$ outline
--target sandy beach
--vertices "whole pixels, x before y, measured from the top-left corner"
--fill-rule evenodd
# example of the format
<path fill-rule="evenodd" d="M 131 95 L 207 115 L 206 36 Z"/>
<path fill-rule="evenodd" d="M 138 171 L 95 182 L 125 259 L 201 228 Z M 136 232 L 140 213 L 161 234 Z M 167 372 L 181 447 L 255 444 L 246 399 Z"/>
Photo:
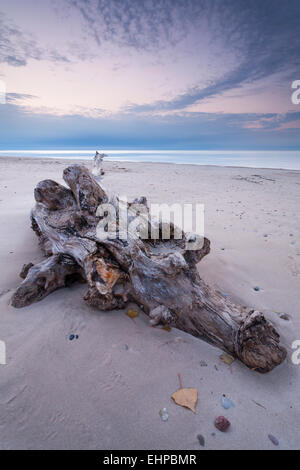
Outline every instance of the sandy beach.
<path fill-rule="evenodd" d="M 286 361 L 268 374 L 260 374 L 247 368 L 236 359 L 230 367 L 220 360 L 221 350 L 174 328 L 170 332 L 148 326 L 148 317 L 140 311 L 136 319 L 130 319 L 124 311 L 102 312 L 91 308 L 81 299 L 86 285 L 78 284 L 58 290 L 42 301 L 22 309 L 14 309 L 10 304 L 11 295 L 20 282 L 19 273 L 24 263 L 37 263 L 43 259 L 37 239 L 30 227 L 29 211 L 34 204 L 33 189 L 40 180 L 53 179 L 62 184 L 62 171 L 72 160 L 2 158 L 0 162 L 0 211 L 1 231 L 0 260 L 0 340 L 5 341 L 7 350 L 7 365 L 0 365 L 0 449 L 290 449 L 300 449 L 300 366 L 292 363 L 292 342 L 300 338 L 300 311 L 299 307 L 300 279 L 300 171 L 169 164 L 109 162 L 104 164 L 104 186 L 131 199 L 144 195 L 151 203 L 205 203 L 205 234 L 211 241 L 211 252 L 201 263 L 200 273 L 204 280 L 235 302 L 261 310 L 275 326 L 288 353 Z M 178 372 L 185 386 L 199 389 L 196 414 L 175 404 L 170 397 L 178 388 Z M 214 428 L 214 419 L 221 414 L 230 420 L 231 426 L 225 434 Z M 226 410 L 220 405 L 223 393 L 234 402 L 235 407 Z M 169 415 L 168 421 L 162 422 L 159 411 L 165 407 Z M 205 447 L 199 446 L 198 434 L 205 438 Z M 278 447 L 269 438 L 270 433 L 279 441 Z M 78 335 L 78 339 L 69 341 L 70 334 Z M 279 317 L 284 313 L 288 315 L 288 321 Z"/>

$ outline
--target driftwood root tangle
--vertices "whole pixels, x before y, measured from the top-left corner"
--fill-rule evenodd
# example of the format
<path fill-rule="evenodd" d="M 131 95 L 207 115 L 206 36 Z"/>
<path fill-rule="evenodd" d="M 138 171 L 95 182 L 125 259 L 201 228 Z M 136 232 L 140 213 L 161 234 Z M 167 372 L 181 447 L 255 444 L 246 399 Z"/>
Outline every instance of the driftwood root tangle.
<path fill-rule="evenodd" d="M 28 265 L 23 268 L 21 275 L 25 278 L 12 297 L 12 306 L 22 307 L 40 300 L 53 291 L 79 278 L 83 279 L 89 284 L 84 298 L 88 304 L 102 310 L 122 308 L 130 301 L 136 301 L 149 316 L 151 325 L 169 324 L 209 342 L 241 360 L 244 364 L 261 372 L 269 372 L 286 358 L 286 350 L 280 345 L 278 333 L 262 313 L 236 305 L 208 286 L 199 275 L 196 265 L 210 250 L 210 242 L 205 237 L 202 249 L 192 250 L 187 249 L 189 241 L 184 234 L 182 239 L 163 240 L 160 229 L 158 239 L 135 237 L 129 231 L 126 242 L 122 237 L 98 239 L 96 228 L 100 219 L 96 212 L 99 204 L 109 202 L 113 204 L 118 215 L 118 197 L 109 198 L 105 191 L 84 166 L 72 165 L 64 170 L 63 176 L 68 188 L 49 180 L 40 182 L 34 192 L 36 204 L 31 213 L 32 227 L 37 235 L 42 249 L 47 258 L 36 266 Z M 134 204 L 141 204 L 147 209 L 146 198 L 140 198 L 128 205 L 129 213 Z"/>

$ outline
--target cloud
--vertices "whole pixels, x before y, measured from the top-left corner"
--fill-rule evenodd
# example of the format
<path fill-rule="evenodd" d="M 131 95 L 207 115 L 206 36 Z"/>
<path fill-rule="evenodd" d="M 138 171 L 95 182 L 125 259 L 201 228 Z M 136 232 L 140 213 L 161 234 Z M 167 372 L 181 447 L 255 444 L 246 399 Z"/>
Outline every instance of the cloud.
<path fill-rule="evenodd" d="M 0 62 L 17 67 L 26 65 L 28 58 L 33 58 L 39 60 L 41 60 L 42 52 L 30 35 L 23 32 L 16 26 L 9 21 L 3 14 L 0 14 L 0 39 L 1 43 L 0 56 Z"/>
<path fill-rule="evenodd" d="M 5 62 L 9 65 L 16 66 L 14 67 L 24 66 L 26 65 L 26 61 L 24 58 L 20 58 L 12 55 L 4 55 L 1 57 L 1 61 L 5 63 Z"/>
<path fill-rule="evenodd" d="M 137 49 L 150 50 L 166 44 L 177 45 L 188 33 L 189 29 L 196 19 L 201 19 L 202 11 L 211 9 L 206 0 L 193 1 L 189 0 L 109 0 L 67 0 L 70 6 L 78 10 L 86 24 L 89 32 L 100 46 L 105 40 L 120 45 Z"/>
<path fill-rule="evenodd" d="M 279 130 L 291 128 L 299 129 L 300 125 L 300 112 L 288 112 L 290 113 L 278 114 L 274 114 L 258 116 L 257 117 L 247 122 L 244 127 L 248 128 L 270 130 Z"/>
<path fill-rule="evenodd" d="M 188 106 L 205 99 L 221 94 L 226 91 L 235 89 L 244 83 L 251 80 L 252 69 L 250 64 L 243 64 L 235 70 L 227 74 L 206 87 L 202 88 L 195 87 L 178 96 L 171 100 L 159 101 L 150 104 L 140 105 L 131 104 L 124 109 L 130 112 L 142 112 L 165 111 L 184 109 Z"/>
<path fill-rule="evenodd" d="M 31 100 L 37 98 L 36 96 L 30 94 L 20 93 L 7 93 L 6 95 L 6 99 L 7 103 L 16 104 L 21 101 L 23 102 L 27 100 Z"/>
<path fill-rule="evenodd" d="M 222 40 L 223 44 L 222 54 L 226 56 L 230 52 L 236 57 L 236 64 L 227 74 L 221 74 L 205 86 L 196 86 L 190 87 L 183 93 L 170 100 L 161 100 L 143 105 L 131 104 L 127 106 L 127 111 L 134 112 L 147 112 L 166 111 L 183 109 L 190 105 L 238 88 L 245 84 L 266 78 L 279 73 L 294 76 L 299 69 L 300 63 L 299 51 L 300 43 L 298 31 L 299 27 L 300 5 L 299 0 L 290 0 L 287 4 L 277 0 L 254 0 L 250 1 L 240 0 L 232 0 L 228 2 L 213 0 L 201 1 L 201 17 L 199 17 L 200 12 L 192 9 L 196 2 L 186 2 L 186 10 L 176 25 L 189 24 L 191 28 L 198 24 L 199 28 L 193 29 L 194 49 L 201 48 L 203 34 L 209 34 L 202 30 L 206 24 L 210 24 L 210 32 L 214 32 L 214 41 Z M 174 0 L 174 11 L 180 11 L 181 2 Z M 149 40 L 146 35 L 142 36 L 145 41 Z M 170 23 L 170 28 L 174 27 L 174 23 Z M 76 4 L 83 2 L 76 0 Z"/>
<path fill-rule="evenodd" d="M 9 103 L 0 107 L 0 140 L 2 148 L 98 148 L 104 147 L 113 148 L 190 149 L 227 149 L 231 150 L 246 149 L 260 150 L 267 149 L 300 149 L 300 143 L 299 127 L 300 121 L 300 112 L 288 113 L 284 115 L 273 113 L 258 114 L 250 113 L 231 114 L 213 113 L 194 113 L 182 112 L 176 115 L 156 116 L 126 115 L 94 117 L 82 116 L 80 109 L 78 115 L 57 116 L 44 114 L 28 114 L 25 108 Z"/>
<path fill-rule="evenodd" d="M 13 23 L 2 13 L 0 13 L 0 41 L 1 45 L 0 52 L 0 63 L 5 63 L 11 66 L 16 67 L 26 66 L 28 59 L 43 60 L 48 60 L 57 63 L 68 63 L 72 61 L 52 48 L 43 48 L 38 45 L 37 40 L 30 34 L 24 31 Z"/>

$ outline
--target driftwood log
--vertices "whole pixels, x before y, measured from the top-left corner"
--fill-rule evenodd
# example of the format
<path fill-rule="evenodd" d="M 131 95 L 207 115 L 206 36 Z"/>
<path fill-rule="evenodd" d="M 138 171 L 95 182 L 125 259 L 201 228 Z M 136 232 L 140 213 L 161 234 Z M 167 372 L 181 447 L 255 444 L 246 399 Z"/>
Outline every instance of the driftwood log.
<path fill-rule="evenodd" d="M 97 236 L 97 225 L 104 215 L 97 212 L 98 205 L 110 202 L 115 208 L 118 217 L 118 198 L 109 195 L 84 166 L 72 165 L 64 170 L 63 176 L 68 188 L 49 180 L 41 181 L 34 190 L 36 204 L 31 213 L 32 227 L 38 237 L 42 250 L 46 256 L 45 260 L 34 266 L 30 264 L 23 267 L 22 275 L 24 279 L 12 297 L 12 305 L 18 309 L 40 300 L 58 288 L 79 279 L 86 281 L 88 286 L 84 299 L 90 305 L 102 310 L 109 310 L 125 307 L 127 302 L 134 301 L 148 314 L 152 325 L 168 324 L 205 340 L 236 357 L 247 366 L 261 372 L 268 372 L 285 359 L 286 351 L 279 343 L 279 334 L 261 312 L 234 304 L 210 287 L 201 279 L 196 266 L 210 250 L 210 242 L 205 237 L 202 249 L 192 250 L 187 249 L 191 240 L 184 235 L 182 239 L 175 239 L 173 226 L 173 239 L 163 240 L 161 226 L 158 231 L 158 238 L 141 239 L 128 232 L 127 241 L 121 237 L 101 239 Z M 133 201 L 148 210 L 145 198 Z M 129 213 L 133 203 L 128 205 Z"/>

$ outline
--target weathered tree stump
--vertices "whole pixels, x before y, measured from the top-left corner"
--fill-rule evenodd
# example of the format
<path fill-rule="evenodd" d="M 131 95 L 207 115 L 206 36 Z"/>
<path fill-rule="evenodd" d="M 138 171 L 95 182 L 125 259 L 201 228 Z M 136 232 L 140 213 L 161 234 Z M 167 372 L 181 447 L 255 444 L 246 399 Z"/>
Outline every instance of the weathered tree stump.
<path fill-rule="evenodd" d="M 210 242 L 206 237 L 200 250 L 188 250 L 190 240 L 183 234 L 183 239 L 164 240 L 160 234 L 158 239 L 142 239 L 128 231 L 126 241 L 122 237 L 98 239 L 97 226 L 103 215 L 97 213 L 99 204 L 110 202 L 115 208 L 118 217 L 118 197 L 110 198 L 84 166 L 72 165 L 64 170 L 64 179 L 70 189 L 49 180 L 41 181 L 34 190 L 36 204 L 31 213 L 32 227 L 38 236 L 41 247 L 47 257 L 42 263 L 22 269 L 24 279 L 12 297 L 12 306 L 19 308 L 40 300 L 53 291 L 80 277 L 87 282 L 88 288 L 84 298 L 87 303 L 102 310 L 122 308 L 130 301 L 137 302 L 149 316 L 151 324 L 171 324 L 182 330 L 207 341 L 236 357 L 249 367 L 261 372 L 268 372 L 285 359 L 286 351 L 279 343 L 279 334 L 261 312 L 235 305 L 207 285 L 200 277 L 196 265 L 210 250 Z M 145 197 L 133 202 L 147 208 Z M 133 203 L 128 205 L 129 211 Z"/>

